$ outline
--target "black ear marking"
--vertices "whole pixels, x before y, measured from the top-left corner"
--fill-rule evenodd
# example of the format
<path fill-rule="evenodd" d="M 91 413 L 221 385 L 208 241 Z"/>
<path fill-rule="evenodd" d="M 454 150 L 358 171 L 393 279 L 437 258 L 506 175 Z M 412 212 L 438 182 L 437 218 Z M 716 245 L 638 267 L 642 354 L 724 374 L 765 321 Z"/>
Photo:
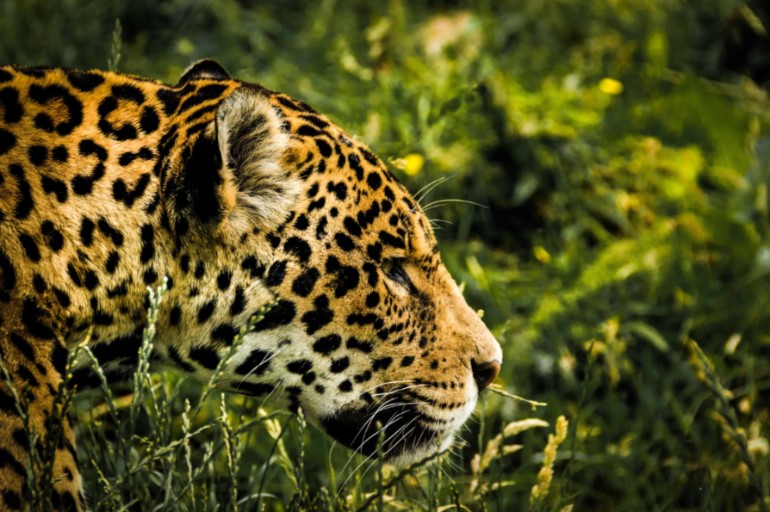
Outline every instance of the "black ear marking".
<path fill-rule="evenodd" d="M 193 80 L 209 79 L 216 80 L 226 80 L 231 78 L 229 74 L 223 66 L 211 59 L 203 59 L 194 63 L 183 72 L 176 86 L 181 86 Z"/>

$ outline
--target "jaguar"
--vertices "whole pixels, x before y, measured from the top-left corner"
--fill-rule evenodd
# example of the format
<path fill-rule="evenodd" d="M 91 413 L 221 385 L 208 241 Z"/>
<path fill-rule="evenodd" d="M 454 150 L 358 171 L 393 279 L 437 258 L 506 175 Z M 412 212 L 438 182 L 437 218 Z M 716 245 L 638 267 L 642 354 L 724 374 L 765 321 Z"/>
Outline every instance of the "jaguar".
<path fill-rule="evenodd" d="M 62 390 L 94 387 L 101 378 L 79 346 L 86 343 L 109 383 L 129 378 L 136 367 L 148 316 L 148 290 L 165 283 L 166 290 L 157 314 L 151 367 L 173 369 L 206 381 L 220 366 L 220 389 L 262 398 L 279 406 L 302 411 L 310 422 L 346 447 L 397 464 L 411 463 L 447 447 L 475 407 L 479 392 L 497 378 L 502 360 L 501 348 L 443 265 L 431 226 L 420 205 L 368 148 L 300 100 L 232 77 L 217 61 L 202 60 L 189 67 L 174 86 L 134 76 L 96 70 L 9 66 L 0 67 L 0 416 L 0 493 L 4 509 L 22 509 L 41 477 L 53 482 L 52 508 L 83 511 L 85 503 L 72 424 L 63 410 Z M 51 474 L 34 476 L 30 469 L 32 448 L 50 446 Z"/>

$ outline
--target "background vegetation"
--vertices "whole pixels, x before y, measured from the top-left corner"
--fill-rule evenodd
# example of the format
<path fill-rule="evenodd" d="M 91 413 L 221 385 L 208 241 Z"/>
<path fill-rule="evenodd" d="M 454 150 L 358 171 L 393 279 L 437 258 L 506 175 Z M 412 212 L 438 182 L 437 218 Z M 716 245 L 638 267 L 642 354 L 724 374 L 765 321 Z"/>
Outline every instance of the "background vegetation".
<path fill-rule="evenodd" d="M 299 97 L 369 143 L 413 191 L 440 179 L 428 200 L 463 199 L 483 206 L 451 201 L 428 212 L 441 223 L 438 233 L 446 262 L 503 345 L 506 360 L 499 381 L 506 390 L 549 404 L 534 409 L 522 402 L 488 394 L 465 436 L 466 446 L 435 465 L 402 474 L 351 457 L 294 416 L 263 410 L 258 402 L 211 393 L 200 403 L 201 386 L 171 375 L 141 378 L 126 390 L 76 397 L 81 452 L 91 504 L 98 509 L 179 510 L 268 509 L 527 510 L 767 510 L 770 489 L 770 195 L 770 37 L 770 7 L 761 0 L 490 0 L 468 3 L 433 0 L 345 1 L 129 0 L 3 0 L 0 4 L 0 62 L 107 68 L 173 81 L 191 61 L 214 56 L 235 75 Z M 550 490 L 531 488 L 546 479 L 553 463 Z"/>

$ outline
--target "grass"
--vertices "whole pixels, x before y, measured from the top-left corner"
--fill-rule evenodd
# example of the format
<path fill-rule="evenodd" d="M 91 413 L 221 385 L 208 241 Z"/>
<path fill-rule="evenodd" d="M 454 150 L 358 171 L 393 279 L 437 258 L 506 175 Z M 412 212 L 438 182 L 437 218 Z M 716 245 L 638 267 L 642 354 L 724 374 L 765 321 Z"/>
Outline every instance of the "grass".
<path fill-rule="evenodd" d="M 496 494 L 514 486 L 530 488 L 531 477 L 518 482 L 493 471 L 494 466 L 523 447 L 512 442 L 529 429 L 549 427 L 545 421 L 534 419 L 511 422 L 491 439 L 480 438 L 484 451 L 464 460 L 460 444 L 400 470 L 363 457 L 320 437 L 324 434 L 308 429 L 302 414 L 273 411 L 255 399 L 221 393 L 215 388 L 223 367 L 260 316 L 256 316 L 240 331 L 227 355 L 207 383 L 197 383 L 172 374 L 150 374 L 149 369 L 157 315 L 165 288 L 149 289 L 148 327 L 144 330 L 138 366 L 130 386 L 117 392 L 110 387 L 86 342 L 73 352 L 71 361 L 83 352 L 101 379 L 101 388 L 80 394 L 73 401 L 78 418 L 76 429 L 80 452 L 87 455 L 80 460 L 90 506 L 94 511 L 141 510 L 413 510 L 474 509 L 480 503 L 492 503 Z M 531 491 L 538 509 L 545 511 L 557 448 L 567 434 L 565 418 L 558 419 L 556 437 L 549 436 L 542 468 Z M 319 460 L 307 461 L 306 447 L 317 448 L 326 445 Z M 44 510 L 50 504 L 45 496 L 33 497 L 36 509 Z M 544 404 L 529 402 L 533 407 Z"/>
<path fill-rule="evenodd" d="M 564 510 L 764 510 L 770 490 L 770 400 L 770 103 L 767 59 L 770 13 L 765 3 L 739 0 L 491 1 L 464 3 L 409 1 L 242 2 L 234 0 L 157 2 L 8 0 L 0 5 L 0 61 L 116 69 L 171 82 L 195 58 L 216 57 L 234 74 L 303 99 L 369 144 L 413 191 L 428 187 L 423 203 L 438 201 L 430 211 L 447 265 L 502 344 L 505 362 L 498 382 L 505 391 L 549 405 L 537 406 L 488 392 L 454 452 L 404 474 L 351 455 L 293 416 L 170 374 L 140 375 L 141 386 L 98 390 L 73 398 L 89 495 L 96 508 L 215 510 L 237 505 L 244 509 L 388 510 Z M 554 457 L 547 447 L 562 415 L 570 427 Z M 530 498 L 551 467 L 553 472 L 543 501 Z M 522 420 L 533 428 L 509 435 Z"/>

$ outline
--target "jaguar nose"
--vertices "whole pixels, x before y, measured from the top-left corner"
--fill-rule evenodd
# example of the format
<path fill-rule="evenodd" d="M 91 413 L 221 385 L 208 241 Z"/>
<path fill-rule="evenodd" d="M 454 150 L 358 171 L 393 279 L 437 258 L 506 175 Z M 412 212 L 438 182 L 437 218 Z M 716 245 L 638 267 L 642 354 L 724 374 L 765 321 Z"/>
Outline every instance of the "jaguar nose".
<path fill-rule="evenodd" d="M 497 359 L 482 363 L 478 363 L 474 361 L 471 361 L 471 367 L 474 379 L 477 385 L 479 392 L 487 387 L 496 379 L 499 374 L 501 366 L 500 362 Z"/>

